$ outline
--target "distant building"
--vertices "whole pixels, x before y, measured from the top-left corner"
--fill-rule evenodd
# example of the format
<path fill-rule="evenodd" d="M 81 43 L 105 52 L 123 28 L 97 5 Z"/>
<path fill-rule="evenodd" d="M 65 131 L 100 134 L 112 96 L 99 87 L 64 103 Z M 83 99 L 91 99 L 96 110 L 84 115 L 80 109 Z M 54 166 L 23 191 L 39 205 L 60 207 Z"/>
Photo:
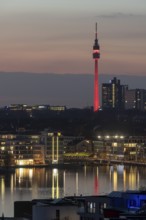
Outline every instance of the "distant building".
<path fill-rule="evenodd" d="M 102 86 L 102 109 L 111 109 L 120 110 L 124 109 L 125 96 L 125 92 L 128 88 L 128 86 L 126 85 L 121 85 L 119 80 L 115 77 L 108 83 L 103 83 Z"/>
<path fill-rule="evenodd" d="M 66 110 L 66 106 L 58 106 L 42 105 L 35 105 L 19 104 L 12 104 L 9 106 L 7 106 L 8 109 L 12 111 L 18 111 L 22 110 L 26 111 L 35 110 L 42 110 L 46 109 L 54 111 L 64 111 Z"/>
<path fill-rule="evenodd" d="M 52 111 L 65 111 L 67 109 L 66 106 L 49 106 L 48 109 Z"/>
<path fill-rule="evenodd" d="M 143 110 L 141 111 L 146 110 L 146 90 L 142 89 L 134 89 L 130 90 L 126 90 L 125 93 L 125 108 L 126 110 L 131 109 L 141 110 Z"/>

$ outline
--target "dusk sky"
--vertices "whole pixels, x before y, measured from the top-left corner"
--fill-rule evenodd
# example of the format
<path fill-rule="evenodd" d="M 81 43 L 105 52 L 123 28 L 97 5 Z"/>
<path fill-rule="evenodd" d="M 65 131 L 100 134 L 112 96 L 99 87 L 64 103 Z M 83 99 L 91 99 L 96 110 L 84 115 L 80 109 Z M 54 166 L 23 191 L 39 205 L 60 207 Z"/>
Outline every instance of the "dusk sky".
<path fill-rule="evenodd" d="M 101 51 L 101 58 L 99 62 L 99 66 L 100 74 L 121 74 L 146 75 L 146 0 L 77 0 L 72 1 L 70 0 L 0 0 L 0 71 L 18 72 L 51 73 L 84 73 L 92 74 L 94 69 L 92 57 L 92 49 L 94 40 L 95 22 L 98 22 L 98 35 Z"/>

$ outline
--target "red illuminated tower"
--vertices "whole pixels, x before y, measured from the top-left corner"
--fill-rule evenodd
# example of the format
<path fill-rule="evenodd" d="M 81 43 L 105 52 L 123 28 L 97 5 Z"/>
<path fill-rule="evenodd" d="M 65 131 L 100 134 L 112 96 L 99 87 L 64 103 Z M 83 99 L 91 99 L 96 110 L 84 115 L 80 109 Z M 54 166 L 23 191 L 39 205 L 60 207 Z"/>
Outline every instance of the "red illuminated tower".
<path fill-rule="evenodd" d="M 98 43 L 97 32 L 97 24 L 96 22 L 95 31 L 95 40 L 93 48 L 93 58 L 95 62 L 95 71 L 94 75 L 95 73 L 94 78 L 94 112 L 99 110 L 99 89 L 98 74 L 98 60 L 100 57 L 100 47 Z"/>

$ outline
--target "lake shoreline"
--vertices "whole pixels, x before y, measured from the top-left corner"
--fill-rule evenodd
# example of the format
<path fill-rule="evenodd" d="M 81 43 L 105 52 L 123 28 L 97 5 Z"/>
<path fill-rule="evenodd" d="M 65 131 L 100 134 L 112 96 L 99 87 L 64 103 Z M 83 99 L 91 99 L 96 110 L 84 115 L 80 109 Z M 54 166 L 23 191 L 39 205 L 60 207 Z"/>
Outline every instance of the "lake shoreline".
<path fill-rule="evenodd" d="M 0 173 L 3 172 L 8 172 L 13 171 L 18 168 L 78 168 L 84 166 L 109 166 L 118 165 L 131 166 L 135 166 L 146 167 L 146 163 L 142 162 L 131 161 L 127 161 L 111 160 L 100 159 L 96 159 L 94 160 L 77 160 L 73 160 L 69 162 L 64 163 L 52 164 L 42 164 L 22 165 L 9 166 L 5 167 L 0 167 Z"/>

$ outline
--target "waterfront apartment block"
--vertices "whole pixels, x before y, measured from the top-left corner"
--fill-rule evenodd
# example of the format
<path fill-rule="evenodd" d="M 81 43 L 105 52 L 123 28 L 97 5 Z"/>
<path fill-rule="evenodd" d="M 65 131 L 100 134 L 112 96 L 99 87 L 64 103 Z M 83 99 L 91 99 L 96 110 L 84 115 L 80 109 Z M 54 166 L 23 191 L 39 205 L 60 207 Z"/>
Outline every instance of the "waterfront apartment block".
<path fill-rule="evenodd" d="M 96 140 L 95 138 L 93 142 L 94 146 L 94 152 L 97 157 L 105 158 L 109 159 L 112 158 L 124 160 L 144 161 L 146 162 L 146 136 L 130 136 L 116 135 L 112 136 L 108 135 L 97 135 Z"/>
<path fill-rule="evenodd" d="M 35 134 L 31 135 L 21 134 L 1 134 L 0 137 L 0 165 L 2 166 L 19 165 L 17 166 L 30 165 L 39 165 L 51 163 L 60 163 L 63 159 L 62 154 L 63 156 L 63 153 L 62 136 L 60 132 L 54 133 L 43 132 L 42 134 Z"/>
<path fill-rule="evenodd" d="M 87 161 L 89 156 L 93 158 L 101 159 L 114 160 L 129 161 L 142 162 L 146 163 L 146 136 L 140 136 L 106 135 L 98 135 L 91 140 L 87 140 L 82 137 L 68 136 L 70 137 L 64 136 L 59 132 L 48 132 L 47 130 L 37 134 L 25 134 L 21 133 L 13 134 L 0 134 L 0 166 L 8 166 L 12 165 L 17 166 L 38 165 L 57 164 L 63 164 L 66 157 L 65 155 L 70 155 L 66 158 L 68 158 L 70 162 L 72 159 L 76 159 L 80 154 L 80 160 L 84 157 L 86 153 L 88 154 Z"/>
<path fill-rule="evenodd" d="M 40 136 L 38 135 L 28 135 L 10 134 L 2 134 L 4 135 L 0 135 L 0 164 L 9 166 L 10 165 L 28 165 L 39 164 L 44 163 L 43 152 L 43 147 L 44 146 L 40 145 Z"/>

